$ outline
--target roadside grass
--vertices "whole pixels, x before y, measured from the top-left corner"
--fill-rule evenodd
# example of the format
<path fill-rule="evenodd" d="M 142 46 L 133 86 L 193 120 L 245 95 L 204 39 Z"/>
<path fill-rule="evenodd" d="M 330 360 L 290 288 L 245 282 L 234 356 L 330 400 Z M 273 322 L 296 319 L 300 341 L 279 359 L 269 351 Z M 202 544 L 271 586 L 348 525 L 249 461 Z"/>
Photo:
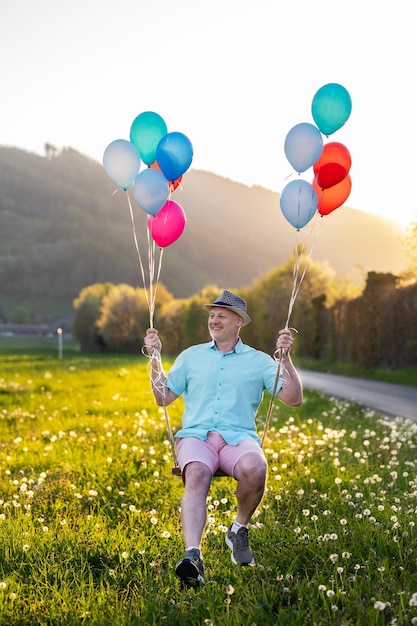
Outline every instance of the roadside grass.
<path fill-rule="evenodd" d="M 417 367 L 410 367 L 399 369 L 377 368 L 367 368 L 350 363 L 337 363 L 325 360 L 317 360 L 305 358 L 300 358 L 296 360 L 298 367 L 311 370 L 366 379 L 407 385 L 412 386 L 417 386 Z"/>
<path fill-rule="evenodd" d="M 52 625 L 137 626 L 142 625 L 269 626 L 417 624 L 417 544 L 416 535 L 417 501 L 417 424 L 401 419 L 392 420 L 343 401 L 306 391 L 304 404 L 294 410 L 276 402 L 264 448 L 269 464 L 268 489 L 250 527 L 251 546 L 256 554 L 256 566 L 244 568 L 233 566 L 223 536 L 236 511 L 234 480 L 229 478 L 214 479 L 208 501 L 208 523 L 203 543 L 206 587 L 198 591 L 182 590 L 172 570 L 183 552 L 179 508 L 183 490 L 181 479 L 171 476 L 172 463 L 164 413 L 153 401 L 145 356 L 87 356 L 69 348 L 59 360 L 54 350 L 0 354 L 0 626 Z M 168 407 L 174 430 L 180 425 L 182 400 Z M 269 400 L 265 398 L 258 417 L 261 431 Z"/>

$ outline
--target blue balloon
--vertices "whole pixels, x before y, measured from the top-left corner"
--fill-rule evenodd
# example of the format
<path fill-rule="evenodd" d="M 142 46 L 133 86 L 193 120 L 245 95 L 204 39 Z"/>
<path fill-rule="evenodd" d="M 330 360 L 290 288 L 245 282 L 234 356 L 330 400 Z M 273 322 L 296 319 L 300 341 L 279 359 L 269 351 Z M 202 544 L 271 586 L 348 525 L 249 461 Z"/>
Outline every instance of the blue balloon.
<path fill-rule="evenodd" d="M 160 140 L 156 152 L 156 159 L 159 167 L 168 181 L 175 182 L 190 167 L 193 157 L 193 148 L 189 139 L 183 134 L 179 132 L 172 132 L 167 134 Z"/>
<path fill-rule="evenodd" d="M 310 167 L 319 159 L 323 150 L 323 138 L 318 128 L 312 124 L 308 123 L 300 123 L 293 127 L 287 134 L 284 145 L 284 149 L 287 159 L 295 170 L 299 173 L 306 171 Z"/>
<path fill-rule="evenodd" d="M 169 193 L 168 182 L 162 173 L 156 169 L 148 168 L 139 173 L 134 180 L 132 192 L 134 198 L 139 207 L 144 211 L 150 215 L 155 215 L 160 211 L 167 201 Z"/>
<path fill-rule="evenodd" d="M 106 173 L 111 180 L 119 187 L 125 190 L 130 186 L 140 169 L 141 161 L 139 153 L 136 147 L 129 141 L 123 139 L 119 139 L 110 143 L 105 150 L 103 156 L 103 166 Z"/>
<path fill-rule="evenodd" d="M 335 83 L 330 83 L 321 87 L 314 96 L 312 103 L 312 116 L 317 126 L 324 135 L 329 136 L 344 125 L 351 113 L 352 107 L 351 97 L 346 89 L 342 85 Z"/>
<path fill-rule="evenodd" d="M 300 179 L 291 182 L 286 185 L 282 191 L 280 198 L 280 205 L 282 213 L 289 223 L 298 230 L 302 228 L 313 218 L 317 211 L 318 205 L 318 199 L 316 191 L 311 184 L 304 180 Z"/>

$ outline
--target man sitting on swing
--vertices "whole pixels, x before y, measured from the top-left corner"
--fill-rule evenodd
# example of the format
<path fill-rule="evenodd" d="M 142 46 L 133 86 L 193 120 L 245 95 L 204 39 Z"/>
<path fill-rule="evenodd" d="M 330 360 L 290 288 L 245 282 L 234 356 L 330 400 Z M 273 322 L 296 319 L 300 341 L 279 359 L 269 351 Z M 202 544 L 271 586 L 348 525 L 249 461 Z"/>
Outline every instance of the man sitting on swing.
<path fill-rule="evenodd" d="M 158 406 L 167 406 L 184 393 L 184 410 L 181 429 L 176 433 L 177 458 L 185 487 L 181 508 L 185 554 L 175 567 L 176 574 L 187 586 L 196 587 L 204 583 L 204 567 L 200 548 L 207 517 L 206 500 L 213 475 L 219 470 L 226 475 L 236 478 L 237 515 L 226 534 L 225 541 L 230 550 L 233 563 L 244 566 L 254 564 L 254 555 L 248 543 L 248 524 L 264 495 L 267 473 L 267 463 L 256 432 L 255 417 L 265 389 L 289 406 L 298 406 L 303 402 L 302 384 L 289 356 L 294 339 L 288 328 L 279 331 L 276 348 L 285 364 L 278 365 L 275 359 L 265 353 L 243 344 L 239 336 L 240 328 L 250 322 L 245 299 L 228 291 L 224 291 L 213 303 L 204 306 L 209 310 L 208 329 L 213 341 L 189 347 L 177 357 L 166 378 L 159 359 L 152 359 L 152 388 Z M 162 345 L 156 329 L 148 329 L 144 345 L 150 355 L 161 354 Z"/>

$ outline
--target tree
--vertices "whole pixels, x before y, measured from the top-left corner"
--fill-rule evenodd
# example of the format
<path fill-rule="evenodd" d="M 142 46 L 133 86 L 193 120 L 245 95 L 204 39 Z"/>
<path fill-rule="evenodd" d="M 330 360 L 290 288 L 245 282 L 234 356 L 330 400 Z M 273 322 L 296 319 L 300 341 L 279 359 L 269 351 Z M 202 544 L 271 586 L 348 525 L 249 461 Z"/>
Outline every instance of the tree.
<path fill-rule="evenodd" d="M 417 280 L 417 220 L 409 225 L 406 232 L 406 236 L 403 238 L 403 242 L 405 249 L 407 255 L 410 261 L 410 265 L 408 269 L 402 277 L 402 282 L 406 284 L 415 283 Z"/>
<path fill-rule="evenodd" d="M 107 347 L 113 351 L 139 352 L 143 343 L 143 338 L 148 324 L 147 315 L 149 310 L 144 289 L 136 289 L 125 283 L 112 287 L 103 299 L 101 305 L 100 316 L 97 322 L 97 328 Z"/>
<path fill-rule="evenodd" d="M 28 324 L 30 321 L 30 315 L 28 309 L 24 307 L 21 306 L 16 308 L 12 311 L 11 317 L 11 321 L 12 323 L 21 324 Z"/>
<path fill-rule="evenodd" d="M 83 289 L 73 303 L 76 312 L 74 318 L 72 331 L 75 338 L 79 341 L 81 349 L 87 351 L 94 351 L 103 350 L 105 346 L 102 336 L 100 335 L 97 323 L 101 313 L 101 308 L 102 302 L 105 297 L 114 286 L 110 283 L 96 283 Z"/>

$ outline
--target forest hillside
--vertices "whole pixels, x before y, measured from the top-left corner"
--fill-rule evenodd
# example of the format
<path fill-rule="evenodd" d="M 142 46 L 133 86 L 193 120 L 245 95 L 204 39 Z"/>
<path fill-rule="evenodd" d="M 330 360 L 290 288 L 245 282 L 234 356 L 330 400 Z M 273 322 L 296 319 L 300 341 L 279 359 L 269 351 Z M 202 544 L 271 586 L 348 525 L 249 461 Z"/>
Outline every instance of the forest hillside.
<path fill-rule="evenodd" d="M 115 193 L 115 186 L 107 177 L 101 165 L 69 147 L 47 158 L 10 147 L 0 147 L 0 310 L 7 311 L 13 306 L 42 307 L 53 315 L 71 312 L 73 300 L 85 286 L 98 282 L 127 283 L 134 286 L 143 286 L 130 213 L 127 193 L 120 190 Z M 305 229 L 298 234 L 282 215 L 279 204 L 279 194 L 258 186 L 249 187 L 207 172 L 190 169 L 184 176 L 180 187 L 172 193 L 172 199 L 182 205 L 187 217 L 186 228 L 179 240 L 164 250 L 160 280 L 176 298 L 189 297 L 208 284 L 236 288 L 250 285 L 272 267 L 278 267 L 289 258 Z M 401 242 L 402 231 L 394 222 L 357 210 L 345 206 L 324 217 L 316 216 L 313 256 L 318 260 L 327 260 L 337 273 L 350 275 L 358 271 L 364 275 L 369 271 L 398 273 L 407 266 Z M 146 269 L 148 256 L 146 215 L 131 199 L 139 247 Z"/>

